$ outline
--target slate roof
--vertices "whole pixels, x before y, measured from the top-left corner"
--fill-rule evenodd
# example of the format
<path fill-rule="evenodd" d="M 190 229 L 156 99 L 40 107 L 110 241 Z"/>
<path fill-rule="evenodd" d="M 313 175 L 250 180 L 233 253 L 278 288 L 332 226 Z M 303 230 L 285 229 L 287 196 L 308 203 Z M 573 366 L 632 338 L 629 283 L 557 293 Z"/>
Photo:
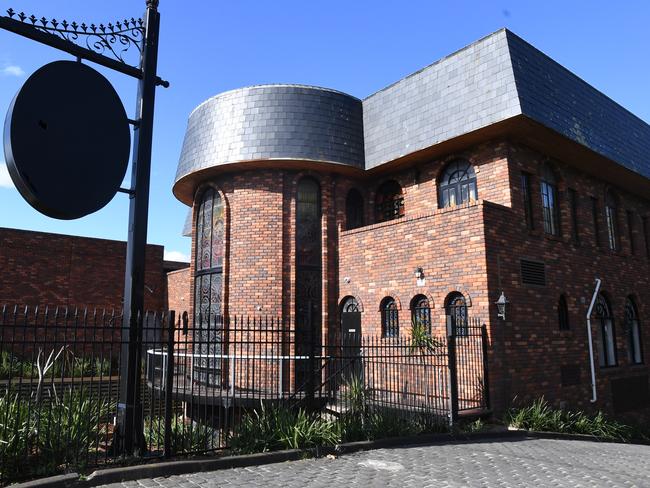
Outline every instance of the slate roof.
<path fill-rule="evenodd" d="M 369 170 L 411 153 L 511 118 L 523 115 L 645 177 L 650 179 L 650 125 L 634 115 L 525 41 L 506 29 L 501 29 L 367 97 L 363 101 L 334 90 L 294 85 L 263 85 L 227 92 L 204 102 L 191 114 L 175 181 L 200 169 L 245 160 L 300 159 L 330 162 Z"/>

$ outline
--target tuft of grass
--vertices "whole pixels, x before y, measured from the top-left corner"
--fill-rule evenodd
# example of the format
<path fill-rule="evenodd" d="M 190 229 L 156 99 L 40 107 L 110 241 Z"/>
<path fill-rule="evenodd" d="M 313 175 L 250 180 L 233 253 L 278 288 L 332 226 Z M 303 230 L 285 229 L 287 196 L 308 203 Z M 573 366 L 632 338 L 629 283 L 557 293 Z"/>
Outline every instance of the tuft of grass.
<path fill-rule="evenodd" d="M 471 422 L 463 423 L 460 426 L 460 431 L 464 433 L 473 433 L 482 432 L 486 427 L 486 423 L 481 419 L 479 418 Z"/>
<path fill-rule="evenodd" d="M 263 404 L 258 408 L 245 415 L 230 440 L 231 449 L 235 452 L 244 454 L 289 449 L 302 449 L 320 446 L 332 446 L 340 443 L 340 430 L 336 422 L 325 419 L 314 414 L 310 414 L 301 408 L 297 410 L 282 406 L 275 406 L 269 407 Z"/>
<path fill-rule="evenodd" d="M 63 396 L 53 398 L 50 402 L 35 405 L 13 393 L 7 391 L 0 399 L 0 478 L 7 479 L 32 475 L 46 475 L 60 472 L 66 465 L 81 468 L 86 464 L 88 459 L 106 439 L 108 432 L 105 420 L 114 410 L 114 404 L 104 399 L 91 396 L 86 391 L 67 391 Z"/>
<path fill-rule="evenodd" d="M 177 415 L 172 418 L 170 439 L 171 449 L 173 454 L 201 452 L 213 448 L 217 433 L 214 428 L 195 421 L 185 420 L 182 415 Z M 164 450 L 165 422 L 163 416 L 145 418 L 144 429 L 145 439 L 150 450 Z"/>
<path fill-rule="evenodd" d="M 541 397 L 528 406 L 520 408 L 513 408 L 508 411 L 505 418 L 506 423 L 512 427 L 536 431 L 591 435 L 606 440 L 629 441 L 632 436 L 632 431 L 629 426 L 608 418 L 600 411 L 594 415 L 589 415 L 581 411 L 567 411 L 551 407 L 545 399 Z"/>
<path fill-rule="evenodd" d="M 116 372 L 116 368 L 111 359 L 96 357 L 88 358 L 76 356 L 70 350 L 66 350 L 60 359 L 55 362 L 46 376 L 47 378 L 70 377 L 108 376 Z M 0 379 L 20 378 L 29 379 L 38 377 L 38 370 L 35 363 L 27 360 L 21 359 L 7 350 L 2 350 L 0 353 Z"/>
<path fill-rule="evenodd" d="M 448 432 L 447 422 L 442 422 L 438 416 L 428 412 L 399 412 L 393 409 L 384 408 L 373 406 L 372 390 L 364 385 L 363 379 L 354 376 L 347 382 L 344 395 L 344 401 L 348 411 L 343 413 L 339 419 L 342 442 L 350 442 L 362 440 L 371 440 L 383 438 L 433 433 Z"/>

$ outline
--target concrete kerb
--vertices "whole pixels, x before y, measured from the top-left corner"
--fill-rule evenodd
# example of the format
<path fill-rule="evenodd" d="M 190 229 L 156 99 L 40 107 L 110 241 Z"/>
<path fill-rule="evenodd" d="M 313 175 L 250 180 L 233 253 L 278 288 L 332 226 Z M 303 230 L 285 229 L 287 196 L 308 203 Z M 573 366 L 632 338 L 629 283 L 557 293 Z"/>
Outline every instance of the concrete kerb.
<path fill-rule="evenodd" d="M 522 430 L 503 430 L 462 434 L 436 434 L 389 438 L 370 441 L 363 441 L 344 443 L 337 446 L 297 450 L 289 450 L 243 455 L 189 459 L 157 462 L 146 464 L 97 470 L 87 477 L 83 478 L 76 473 L 55 476 L 12 485 L 12 488 L 88 488 L 106 484 L 149 478 L 156 478 L 193 473 L 270 464 L 323 456 L 328 454 L 337 455 L 350 454 L 355 452 L 385 448 L 442 444 L 452 442 L 467 442 L 491 439 L 510 439 L 543 438 L 600 442 L 608 442 L 593 436 L 537 432 Z"/>

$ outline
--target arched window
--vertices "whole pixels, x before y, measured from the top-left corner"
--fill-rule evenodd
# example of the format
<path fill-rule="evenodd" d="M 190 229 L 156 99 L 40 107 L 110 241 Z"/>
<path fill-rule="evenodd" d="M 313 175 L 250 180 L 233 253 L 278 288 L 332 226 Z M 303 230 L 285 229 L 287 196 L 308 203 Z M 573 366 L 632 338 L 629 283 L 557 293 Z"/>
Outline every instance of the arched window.
<path fill-rule="evenodd" d="M 542 201 L 544 231 L 548 234 L 553 235 L 560 235 L 559 205 L 558 198 L 557 181 L 554 173 L 548 164 L 544 164 L 541 169 L 541 181 L 540 185 Z"/>
<path fill-rule="evenodd" d="M 465 298 L 460 292 L 452 292 L 447 297 L 445 303 L 445 309 L 448 322 L 450 326 L 450 331 L 453 335 L 460 336 L 464 336 L 468 335 L 468 321 L 467 306 Z"/>
<path fill-rule="evenodd" d="M 398 218 L 404 216 L 404 200 L 402 188 L 395 180 L 389 180 L 382 184 L 377 191 L 375 198 L 376 222 L 382 222 Z"/>
<path fill-rule="evenodd" d="M 194 312 L 195 316 L 194 351 L 204 356 L 221 354 L 222 328 L 221 312 L 222 298 L 222 280 L 224 253 L 224 205 L 221 197 L 215 189 L 209 188 L 203 194 L 197 210 L 196 232 Z M 205 358 L 195 359 L 194 368 L 194 379 L 201 382 L 211 384 L 217 384 L 221 381 L 220 361 L 216 359 L 209 359 Z"/>
<path fill-rule="evenodd" d="M 358 190 L 353 188 L 348 193 L 346 199 L 346 229 L 354 229 L 364 225 L 364 203 L 362 195 Z"/>
<path fill-rule="evenodd" d="M 382 300 L 381 307 L 382 337 L 397 337 L 399 334 L 399 322 L 397 302 L 391 297 L 387 297 Z"/>
<path fill-rule="evenodd" d="M 438 191 L 440 208 L 457 205 L 477 199 L 477 189 L 475 172 L 473 167 L 468 161 L 462 160 L 455 160 L 447 165 L 439 179 L 439 186 Z"/>
<path fill-rule="evenodd" d="M 295 335 L 295 350 L 297 355 L 306 355 L 310 353 L 311 344 L 318 344 L 320 340 L 321 329 L 322 273 L 322 252 L 321 245 L 322 235 L 321 192 L 319 183 L 315 179 L 306 177 L 298 181 L 296 198 L 295 239 L 295 312 L 296 316 Z M 307 361 L 296 362 L 295 384 L 297 389 L 302 389 L 307 382 L 309 370 Z"/>
<path fill-rule="evenodd" d="M 411 313 L 412 327 L 422 327 L 431 336 L 431 310 L 429 301 L 427 297 L 423 295 L 416 295 L 411 302 Z"/>
<path fill-rule="evenodd" d="M 618 250 L 619 246 L 618 206 L 618 199 L 614 191 L 608 190 L 606 194 L 605 205 L 605 212 L 608 237 L 608 243 L 611 250 Z"/>
<path fill-rule="evenodd" d="M 569 330 L 570 328 L 568 307 L 566 299 L 564 295 L 560 295 L 558 303 L 558 322 L 560 330 Z"/>
<path fill-rule="evenodd" d="M 637 311 L 635 304 L 631 297 L 628 297 L 625 306 L 625 325 L 628 341 L 628 358 L 631 364 L 639 364 L 643 363 L 640 328 Z"/>
<path fill-rule="evenodd" d="M 600 328 L 600 339 L 598 343 L 599 361 L 601 367 L 617 366 L 616 342 L 613 317 L 609 303 L 603 294 L 599 294 L 596 301 L 594 314 Z"/>
<path fill-rule="evenodd" d="M 360 312 L 359 304 L 355 297 L 349 296 L 344 299 L 341 305 L 341 313 L 353 313 Z"/>

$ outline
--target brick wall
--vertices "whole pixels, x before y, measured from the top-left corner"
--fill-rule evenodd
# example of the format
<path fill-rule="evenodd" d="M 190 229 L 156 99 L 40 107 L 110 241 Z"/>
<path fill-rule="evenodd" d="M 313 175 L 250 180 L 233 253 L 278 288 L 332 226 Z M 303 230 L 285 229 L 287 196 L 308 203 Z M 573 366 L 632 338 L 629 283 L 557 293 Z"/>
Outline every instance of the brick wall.
<path fill-rule="evenodd" d="M 614 188 L 619 197 L 618 216 L 621 250 L 612 251 L 608 249 L 604 209 L 604 198 L 608 182 L 586 175 L 559 161 L 550 161 L 543 155 L 517 144 L 510 146 L 510 168 L 513 208 L 491 205 L 485 208 L 485 218 L 490 300 L 495 301 L 502 289 L 512 303 L 506 322 L 494 319 L 493 370 L 492 380 L 497 386 L 500 397 L 494 397 L 500 406 L 506 406 L 516 395 L 521 402 L 543 395 L 556 404 L 563 402 L 574 407 L 612 409 L 611 380 L 616 378 L 647 375 L 650 369 L 643 365 L 630 365 L 627 359 L 627 340 L 623 326 L 625 297 L 634 296 L 640 318 L 643 350 L 650 351 L 650 335 L 644 325 L 650 313 L 650 258 L 646 255 L 640 217 L 650 215 L 650 202 L 629 194 L 623 188 Z M 602 290 L 610 301 L 614 318 L 619 366 L 600 369 L 596 352 L 596 373 L 599 400 L 594 407 L 590 402 L 591 394 L 586 325 L 586 312 L 593 294 L 596 277 L 602 280 Z M 557 175 L 561 213 L 561 237 L 545 235 L 542 224 L 542 210 L 539 180 L 541 162 L 549 162 Z M 524 285 L 520 280 L 520 261 L 522 257 L 545 262 L 547 286 Z M 525 226 L 523 199 L 520 182 L 521 170 L 531 174 L 534 230 Z M 560 294 L 565 294 L 568 303 L 570 331 L 559 331 L 557 306 Z M 564 365 L 580 366 L 579 385 L 561 386 L 560 368 Z M 578 205 L 577 220 L 579 244 L 572 237 L 573 220 L 567 197 L 568 187 L 576 191 Z M 598 198 L 599 237 L 600 246 L 596 245 L 590 196 Z M 635 250 L 632 254 L 625 210 L 633 211 Z M 593 323 L 594 350 L 600 337 L 599 326 Z"/>
<path fill-rule="evenodd" d="M 121 309 L 124 283 L 126 243 L 122 242 L 64 235 L 0 228 L 0 304 L 71 306 Z M 152 310 L 163 310 L 166 305 L 166 281 L 163 269 L 163 246 L 148 245 L 146 255 L 145 283 L 148 288 L 145 292 L 145 308 Z"/>
<path fill-rule="evenodd" d="M 219 189 L 226 204 L 226 252 L 223 295 L 229 314 L 294 316 L 295 305 L 295 198 L 298 181 L 306 174 L 319 180 L 321 187 L 323 253 L 322 257 L 323 333 L 340 328 L 338 306 L 347 295 L 356 296 L 362 307 L 362 333 L 379 335 L 381 328 L 379 307 L 383 297 L 392 296 L 398 303 L 401 332 L 408 334 L 411 319 L 410 302 L 415 295 L 424 294 L 430 299 L 435 334 L 445 334 L 445 298 L 455 290 L 466 296 L 470 313 L 488 326 L 489 346 L 490 394 L 494 411 L 500 414 L 516 397 L 523 402 L 543 395 L 551 401 L 581 408 L 591 408 L 584 316 L 598 275 L 614 309 L 619 366 L 597 371 L 600 400 L 595 406 L 612 411 L 610 381 L 614 378 L 648 374 L 646 366 L 626 364 L 626 337 L 622 328 L 624 299 L 632 294 L 638 307 L 645 351 L 650 351 L 644 320 L 650 313 L 649 279 L 650 271 L 640 216 L 650 216 L 650 203 L 619 189 L 619 226 L 621 249 L 613 253 L 606 248 L 604 208 L 605 181 L 583 174 L 560 162 L 551 162 L 558 178 L 562 236 L 546 236 L 542 229 L 539 166 L 548 158 L 521 145 L 505 141 L 493 141 L 428 163 L 362 179 L 333 174 L 282 170 L 249 171 L 222 175 L 209 182 Z M 438 209 L 437 180 L 446 163 L 457 157 L 467 158 L 475 167 L 479 200 L 453 208 Z M 374 224 L 375 190 L 387 179 L 394 179 L 403 187 L 405 214 L 401 219 Z M 363 194 L 365 226 L 346 231 L 345 198 L 352 187 Z M 520 283 L 520 258 L 546 262 L 547 286 L 536 287 Z M 531 173 L 534 230 L 525 226 L 520 180 L 521 170 Z M 567 201 L 568 187 L 577 191 L 580 245 L 572 240 L 572 214 Z M 568 299 L 571 330 L 558 330 L 557 300 L 562 292 Z M 599 198 L 600 247 L 595 246 L 589 196 Z M 560 367 L 579 365 L 578 385 L 561 386 Z M 497 318 L 494 304 L 503 290 L 510 301 L 506 321 Z M 635 252 L 633 256 L 627 229 L 627 210 L 633 211 Z M 413 273 L 418 266 L 424 268 L 425 284 L 419 287 Z"/>
<path fill-rule="evenodd" d="M 177 317 L 185 311 L 189 311 L 190 303 L 190 269 L 187 268 L 177 270 L 168 272 L 166 276 L 167 280 L 167 306 L 168 310 L 175 310 Z"/>

